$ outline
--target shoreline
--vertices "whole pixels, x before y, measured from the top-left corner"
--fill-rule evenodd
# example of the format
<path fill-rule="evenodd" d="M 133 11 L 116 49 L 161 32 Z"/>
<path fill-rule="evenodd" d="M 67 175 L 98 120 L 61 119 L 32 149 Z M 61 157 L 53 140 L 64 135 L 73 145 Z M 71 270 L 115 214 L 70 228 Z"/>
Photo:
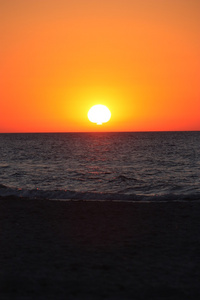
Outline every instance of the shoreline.
<path fill-rule="evenodd" d="M 1 244 L 0 259 L 1 266 L 0 275 L 0 295 L 1 299 L 54 299 L 162 299 L 191 299 L 200 296 L 199 280 L 200 276 L 200 201 L 191 201 L 155 202 L 91 201 L 79 200 L 65 201 L 39 200 L 10 197 L 0 197 L 0 240 Z"/>
<path fill-rule="evenodd" d="M 105 203 L 103 202 L 112 203 L 148 203 L 161 203 L 159 204 L 166 203 L 200 203 L 200 199 L 195 198 L 195 199 L 186 198 L 182 199 L 172 199 L 168 200 L 152 199 L 153 197 L 151 199 L 147 200 L 139 200 L 113 199 L 79 199 L 57 198 L 51 198 L 37 197 L 33 197 L 14 195 L 0 195 L 0 201 L 3 200 L 7 199 L 9 200 L 7 201 L 16 199 L 14 200 L 38 201 L 67 202 L 73 203 L 74 202 L 91 202 L 95 203 L 96 202 L 100 202 Z"/>

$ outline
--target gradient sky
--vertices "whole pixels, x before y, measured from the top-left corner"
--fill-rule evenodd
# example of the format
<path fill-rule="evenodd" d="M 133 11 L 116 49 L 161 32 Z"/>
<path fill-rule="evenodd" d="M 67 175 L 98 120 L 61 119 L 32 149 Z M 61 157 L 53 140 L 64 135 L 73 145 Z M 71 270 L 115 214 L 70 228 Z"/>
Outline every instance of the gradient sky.
<path fill-rule="evenodd" d="M 56 0 L 0 0 L 0 34 L 1 38 L 0 57 L 0 132 L 32 132 L 83 131 L 130 131 L 173 130 L 200 130 L 200 0 L 194 0 L 116 0 L 86 1 L 76 0 L 72 1 Z M 91 106 L 96 104 L 104 104 L 110 108 L 112 115 L 111 121 L 99 127 L 87 120 L 87 113 Z"/>

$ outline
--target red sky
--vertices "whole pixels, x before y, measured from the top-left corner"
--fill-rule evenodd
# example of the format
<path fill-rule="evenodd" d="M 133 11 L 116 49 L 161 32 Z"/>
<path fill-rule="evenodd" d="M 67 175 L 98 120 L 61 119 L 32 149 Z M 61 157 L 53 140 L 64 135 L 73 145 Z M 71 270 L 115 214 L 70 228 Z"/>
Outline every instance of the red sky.
<path fill-rule="evenodd" d="M 32 1 L 22 0 L 0 0 L 0 33 L 1 37 L 0 58 L 0 132 L 15 132 L 100 131 L 135 131 L 168 130 L 200 130 L 200 16 L 200 0 L 186 1 L 182 0 L 140 0 L 109 0 L 93 1 L 36 0 Z M 91 106 L 97 104 L 104 104 L 111 110 L 112 116 L 111 121 L 101 126 L 88 122 L 87 113 Z"/>

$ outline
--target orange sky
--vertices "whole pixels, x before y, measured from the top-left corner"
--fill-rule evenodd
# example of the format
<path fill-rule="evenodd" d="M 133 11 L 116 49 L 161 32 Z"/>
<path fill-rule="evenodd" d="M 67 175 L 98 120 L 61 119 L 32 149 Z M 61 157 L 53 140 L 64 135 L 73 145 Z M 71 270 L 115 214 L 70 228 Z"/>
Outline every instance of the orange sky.
<path fill-rule="evenodd" d="M 87 0 L 76 0 L 72 1 L 60 0 L 0 0 L 0 34 L 1 38 L 0 57 L 0 132 L 8 132 L 107 131 L 195 130 L 200 130 L 200 0 L 195 0 L 136 0 L 103 0 L 99 1 Z M 111 111 L 112 117 L 109 123 L 99 126 L 88 121 L 87 114 L 90 107 L 96 104 L 105 104 Z"/>

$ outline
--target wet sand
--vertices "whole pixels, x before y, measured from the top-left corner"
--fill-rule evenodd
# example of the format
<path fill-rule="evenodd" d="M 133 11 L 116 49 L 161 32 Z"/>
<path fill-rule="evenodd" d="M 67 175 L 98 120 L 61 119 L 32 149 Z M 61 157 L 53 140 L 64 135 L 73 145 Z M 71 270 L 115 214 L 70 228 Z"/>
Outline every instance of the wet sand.
<path fill-rule="evenodd" d="M 97 202 L 70 201 L 66 202 L 59 202 L 55 201 L 19 199 L 12 197 L 0 198 L 0 299 L 171 299 L 200 299 L 200 202 L 146 203 Z"/>

